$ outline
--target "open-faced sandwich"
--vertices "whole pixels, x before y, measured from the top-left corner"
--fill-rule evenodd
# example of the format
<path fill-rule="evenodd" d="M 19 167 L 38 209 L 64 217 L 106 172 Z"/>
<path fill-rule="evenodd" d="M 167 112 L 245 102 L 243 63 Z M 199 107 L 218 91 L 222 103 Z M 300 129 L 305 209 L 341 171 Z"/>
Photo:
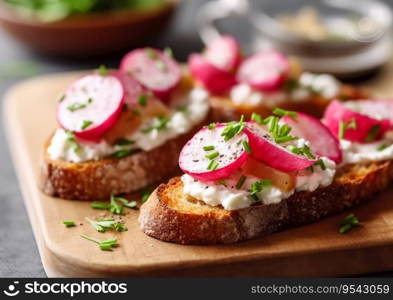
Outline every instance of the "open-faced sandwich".
<path fill-rule="evenodd" d="M 181 70 L 178 64 L 169 53 L 149 48 L 133 50 L 123 58 L 119 70 L 108 70 L 102 67 L 94 73 L 85 76 L 72 83 L 59 100 L 57 107 L 57 115 L 58 127 L 45 146 L 42 168 L 42 189 L 47 194 L 63 198 L 88 200 L 105 199 L 112 194 L 129 193 L 157 181 L 162 180 L 176 168 L 178 156 L 183 145 L 207 120 L 209 112 L 208 93 L 202 88 L 193 86 L 192 82 Z"/>
<path fill-rule="evenodd" d="M 161 184 L 144 204 L 139 218 L 140 226 L 145 233 L 160 240 L 184 244 L 209 244 L 238 242 L 317 220 L 355 205 L 382 190 L 393 180 L 393 138 L 391 134 L 393 126 L 391 114 L 393 107 L 392 103 L 381 101 L 351 101 L 344 104 L 334 100 L 327 109 L 324 123 L 310 115 L 279 109 L 274 110 L 275 115 L 264 118 L 254 113 L 251 121 L 213 124 L 202 129 L 185 145 L 180 155 L 179 164 L 185 175 L 173 178 L 166 184 Z"/>
<path fill-rule="evenodd" d="M 367 97 L 365 92 L 357 88 L 341 83 L 331 75 L 325 74 L 314 74 L 307 72 L 303 72 L 302 68 L 296 59 L 287 57 L 281 53 L 273 50 L 266 50 L 247 57 L 243 58 L 237 41 L 230 36 L 223 36 L 210 43 L 202 54 L 192 54 L 189 59 L 188 66 L 194 79 L 211 93 L 210 101 L 214 119 L 219 122 L 237 120 L 242 114 L 248 119 L 253 111 L 265 117 L 271 114 L 273 108 L 277 107 L 304 112 L 321 118 L 324 111 L 332 99 L 363 99 Z"/>

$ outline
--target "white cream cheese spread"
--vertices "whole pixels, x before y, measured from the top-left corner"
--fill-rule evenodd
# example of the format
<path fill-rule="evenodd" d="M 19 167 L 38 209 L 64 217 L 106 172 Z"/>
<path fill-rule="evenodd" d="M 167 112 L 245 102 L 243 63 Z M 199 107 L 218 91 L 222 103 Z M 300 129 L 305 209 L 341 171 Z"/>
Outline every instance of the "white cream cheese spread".
<path fill-rule="evenodd" d="M 133 141 L 133 145 L 118 146 L 120 145 L 110 145 L 105 141 L 101 141 L 97 143 L 81 141 L 78 141 L 78 149 L 76 152 L 73 146 L 69 141 L 69 136 L 65 130 L 61 129 L 57 129 L 52 139 L 47 151 L 51 159 L 77 163 L 92 160 L 98 160 L 109 156 L 115 152 L 120 150 L 139 149 L 145 151 L 149 151 L 182 134 L 188 131 L 205 118 L 209 110 L 208 95 L 207 91 L 201 88 L 193 88 L 184 99 L 176 99 L 176 105 L 182 107 L 182 110 L 172 109 L 165 128 L 158 130 L 154 126 L 158 120 L 155 118 L 146 120 L 134 134 L 123 138 Z M 154 128 L 148 132 L 143 130 L 150 127 Z"/>
<path fill-rule="evenodd" d="M 237 178 L 227 178 L 223 183 L 209 182 L 202 182 L 193 178 L 189 174 L 184 174 L 181 178 L 183 185 L 183 193 L 212 206 L 216 206 L 221 205 L 224 209 L 233 210 L 245 208 L 250 206 L 256 202 L 254 198 L 250 196 L 250 188 L 253 182 L 261 180 L 251 176 L 246 179 L 240 189 L 236 188 Z M 303 170 L 296 175 L 296 183 L 295 188 L 289 191 L 284 191 L 273 185 L 267 186 L 257 193 L 258 203 L 269 204 L 279 203 L 280 201 L 289 197 L 296 191 L 307 191 L 311 192 L 320 187 L 328 186 L 332 183 L 336 169 L 336 164 L 327 158 L 321 158 L 325 167 L 323 169 L 319 166 L 313 166 L 313 169 Z"/>
<path fill-rule="evenodd" d="M 287 100 L 296 101 L 304 101 L 311 97 L 313 93 L 317 93 L 326 99 L 330 99 L 335 97 L 339 94 L 341 85 L 333 76 L 326 74 L 315 74 L 306 72 L 301 75 L 295 88 L 288 91 L 281 90 L 273 92 L 265 93 L 255 90 L 247 84 L 242 83 L 234 86 L 230 92 L 230 97 L 235 105 L 245 105 L 252 106 L 265 105 L 269 107 L 274 107 Z"/>

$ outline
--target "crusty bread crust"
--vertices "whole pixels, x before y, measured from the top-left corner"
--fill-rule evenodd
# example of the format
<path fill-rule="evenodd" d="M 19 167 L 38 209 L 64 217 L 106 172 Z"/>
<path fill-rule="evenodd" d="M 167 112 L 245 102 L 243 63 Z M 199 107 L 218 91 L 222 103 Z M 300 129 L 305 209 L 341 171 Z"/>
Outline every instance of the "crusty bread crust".
<path fill-rule="evenodd" d="M 98 200 L 108 200 L 111 194 L 119 194 L 132 192 L 164 179 L 168 177 L 177 168 L 178 162 L 178 156 L 184 144 L 205 124 L 209 122 L 209 115 L 205 120 L 186 133 L 168 141 L 162 145 L 149 151 L 140 151 L 124 158 L 108 158 L 96 161 L 92 161 L 81 163 L 75 163 L 53 160 L 48 155 L 47 148 L 49 145 L 49 140 L 46 145 L 41 162 L 41 170 L 40 187 L 45 194 L 66 199 L 85 200 L 93 201 Z"/>
<path fill-rule="evenodd" d="M 227 97 L 211 97 L 210 102 L 212 110 L 212 119 L 216 122 L 225 122 L 237 120 L 243 115 L 247 121 L 253 112 L 257 113 L 265 117 L 271 115 L 273 108 L 262 105 L 256 107 L 252 106 L 237 106 Z M 297 111 L 307 113 L 321 119 L 326 108 L 329 104 L 331 100 L 317 96 L 316 96 L 304 101 L 286 101 L 278 105 L 282 109 Z M 344 101 L 347 100 L 366 99 L 369 95 L 364 90 L 347 85 L 342 85 L 340 96 L 338 98 Z"/>
<path fill-rule="evenodd" d="M 139 218 L 141 229 L 150 236 L 165 241 L 183 244 L 206 244 L 233 243 L 269 234 L 273 232 L 319 220 L 325 216 L 339 212 L 363 202 L 371 196 L 385 189 L 393 179 L 393 161 L 385 161 L 363 165 L 348 165 L 339 170 L 333 183 L 329 187 L 320 188 L 313 192 L 298 192 L 278 204 L 266 205 L 256 205 L 243 209 L 230 211 L 217 207 L 212 207 L 186 196 L 182 192 L 182 182 L 179 177 L 172 178 L 167 184 L 161 184 L 151 196 L 147 202 L 142 205 Z"/>

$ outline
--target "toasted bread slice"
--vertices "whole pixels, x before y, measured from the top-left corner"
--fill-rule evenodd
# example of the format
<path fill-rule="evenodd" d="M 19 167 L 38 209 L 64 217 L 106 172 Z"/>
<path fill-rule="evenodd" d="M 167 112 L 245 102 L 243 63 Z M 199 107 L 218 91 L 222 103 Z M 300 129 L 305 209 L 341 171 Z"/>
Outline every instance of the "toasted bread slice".
<path fill-rule="evenodd" d="M 222 208 L 209 206 L 183 194 L 182 189 L 183 184 L 179 177 L 175 177 L 166 184 L 161 184 L 151 196 L 147 202 L 142 205 L 139 218 L 140 226 L 145 233 L 155 238 L 165 241 L 183 244 L 207 244 L 232 243 L 250 239 L 295 226 L 316 221 L 328 215 L 333 214 L 354 206 L 365 200 L 374 194 L 383 190 L 393 179 L 393 161 L 388 161 L 359 165 L 348 165 L 339 169 L 334 181 L 330 186 L 318 189 L 313 192 L 298 192 L 278 204 L 264 205 L 259 204 L 244 209 L 229 211 Z"/>
<path fill-rule="evenodd" d="M 216 122 L 226 122 L 240 119 L 240 115 L 244 115 L 245 119 L 249 119 L 254 111 L 264 117 L 271 115 L 273 107 L 269 107 L 262 105 L 256 107 L 254 106 L 245 106 L 235 105 L 228 97 L 211 97 L 210 102 L 212 109 L 212 119 Z M 322 117 L 326 107 L 328 106 L 331 100 L 318 96 L 314 96 L 314 97 L 304 101 L 287 101 L 280 104 L 278 106 L 283 109 L 303 112 L 314 116 L 320 118 Z M 348 85 L 342 85 L 341 92 L 338 98 L 343 100 L 352 99 L 350 100 L 364 99 L 370 96 L 364 90 Z"/>
<path fill-rule="evenodd" d="M 208 116 L 205 120 L 186 133 L 168 141 L 162 145 L 149 151 L 140 151 L 123 158 L 107 158 L 96 161 L 91 161 L 80 163 L 73 163 L 55 160 L 51 159 L 48 154 L 47 149 L 49 145 L 49 140 L 46 145 L 41 162 L 41 172 L 40 185 L 43 192 L 49 195 L 67 199 L 88 200 L 107 200 L 111 194 L 119 194 L 132 192 L 164 179 L 171 175 L 178 164 L 178 156 L 183 146 L 204 124 L 208 123 L 210 117 Z"/>

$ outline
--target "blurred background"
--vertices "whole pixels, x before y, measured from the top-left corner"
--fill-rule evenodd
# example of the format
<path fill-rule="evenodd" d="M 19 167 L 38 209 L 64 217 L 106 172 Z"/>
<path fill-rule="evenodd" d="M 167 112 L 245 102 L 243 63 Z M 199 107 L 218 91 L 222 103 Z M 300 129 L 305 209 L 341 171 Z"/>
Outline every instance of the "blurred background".
<path fill-rule="evenodd" d="M 124 54 L 133 47 L 146 45 L 160 48 L 171 47 L 176 58 L 184 62 L 191 52 L 201 51 L 203 44 L 222 32 L 230 33 L 239 39 L 245 52 L 252 52 L 265 47 L 274 47 L 289 54 L 299 57 L 305 68 L 311 71 L 332 73 L 344 80 L 364 84 L 384 75 L 392 57 L 392 11 L 393 5 L 392 1 L 340 0 L 317 1 L 313 0 L 220 0 L 214 1 L 199 0 L 0 0 L 0 96 L 17 81 L 42 74 L 97 68 L 101 63 L 115 68 Z M 0 276 L 40 277 L 45 276 L 27 217 L 6 143 L 2 123 L 0 124 L 0 249 Z M 2 122 L 2 107 L 0 107 L 0 122 Z"/>

